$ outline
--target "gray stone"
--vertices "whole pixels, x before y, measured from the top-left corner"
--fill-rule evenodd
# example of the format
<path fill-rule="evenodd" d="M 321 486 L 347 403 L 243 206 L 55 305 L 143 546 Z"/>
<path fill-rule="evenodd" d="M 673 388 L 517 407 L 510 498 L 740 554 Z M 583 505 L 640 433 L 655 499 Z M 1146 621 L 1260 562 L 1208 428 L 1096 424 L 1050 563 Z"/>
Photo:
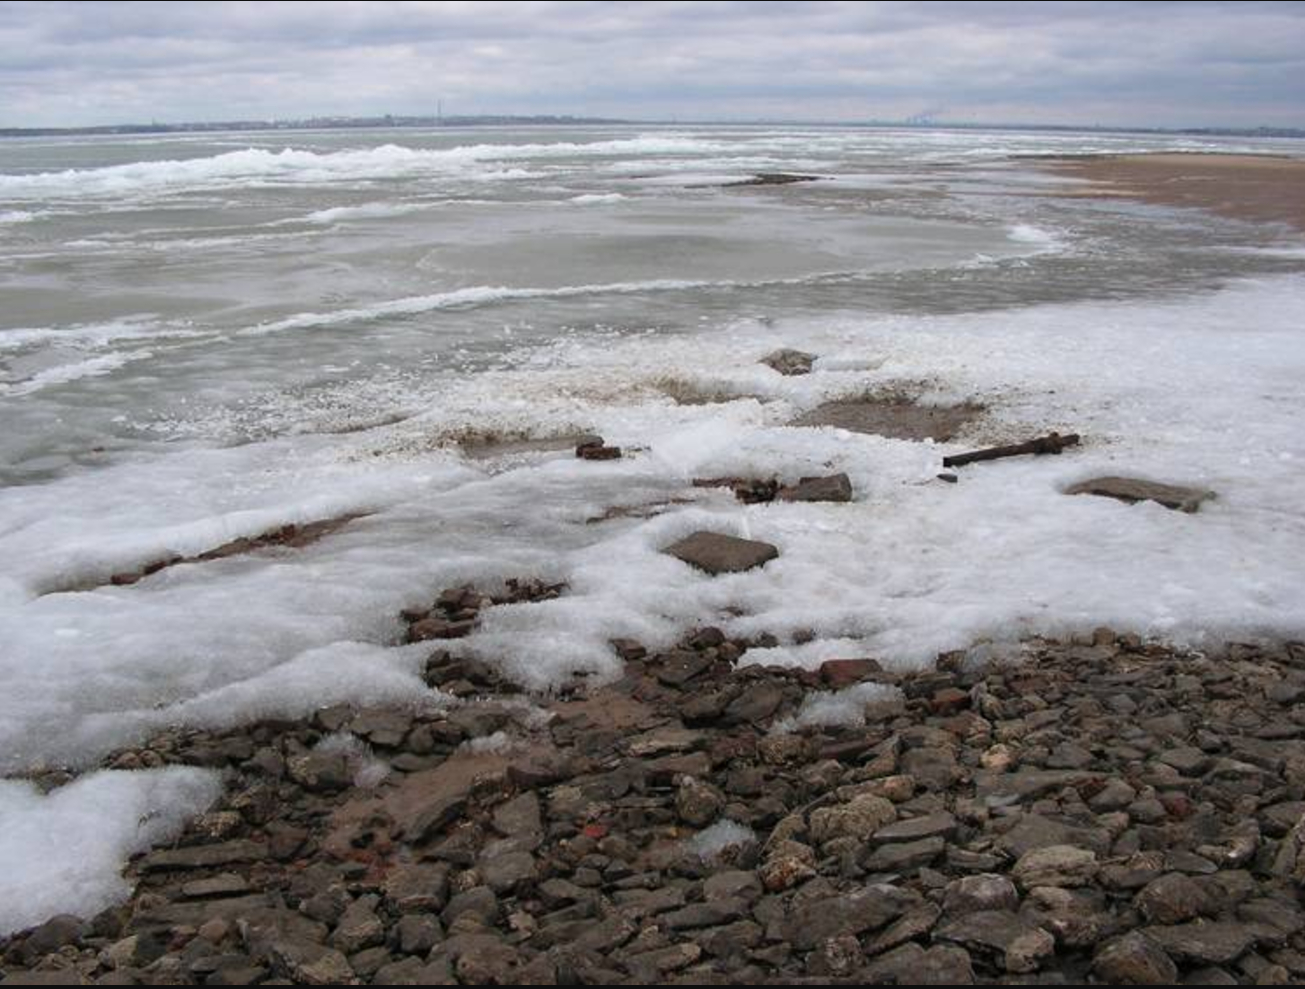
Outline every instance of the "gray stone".
<path fill-rule="evenodd" d="M 879 843 L 888 843 L 911 842 L 934 837 L 950 838 L 956 832 L 957 822 L 951 814 L 945 812 L 896 822 L 878 830 L 874 835 L 874 840 Z"/>
<path fill-rule="evenodd" d="M 779 556 L 778 548 L 770 544 L 707 531 L 699 531 L 667 547 L 664 552 L 694 567 L 711 575 L 742 572 L 762 566 Z"/>
<path fill-rule="evenodd" d="M 773 716 L 783 701 L 783 692 L 777 685 L 770 683 L 761 683 L 750 686 L 726 706 L 725 715 L 732 723 L 757 723 Z"/>
<path fill-rule="evenodd" d="M 350 984 L 355 974 L 346 957 L 338 951 L 313 942 L 299 941 L 281 941 L 272 945 L 270 957 L 277 970 L 295 983 L 313 985 Z"/>
<path fill-rule="evenodd" d="M 789 376 L 805 375 L 811 373 L 816 358 L 815 355 L 789 348 L 784 348 L 773 352 L 762 358 L 759 362 L 770 367 L 782 375 Z"/>
<path fill-rule="evenodd" d="M 990 806 L 999 807 L 1030 800 L 1067 787 L 1076 787 L 1099 780 L 1100 774 L 1075 770 L 1024 770 L 1014 773 L 979 773 L 976 779 L 976 797 Z"/>
<path fill-rule="evenodd" d="M 948 945 L 935 946 L 927 950 L 917 944 L 904 945 L 877 958 L 859 974 L 857 984 L 936 985 L 964 985 L 975 984 L 975 978 L 969 953 L 960 948 Z"/>
<path fill-rule="evenodd" d="M 1003 911 L 984 911 L 970 914 L 948 921 L 936 930 L 935 937 L 940 940 L 957 943 L 971 950 L 983 950 L 1001 955 L 1006 971 L 1015 974 L 1023 974 L 1036 971 L 1042 961 L 1054 954 L 1055 940 L 1049 933 L 1025 921 L 1016 914 Z"/>
<path fill-rule="evenodd" d="M 362 896 L 350 904 L 341 917 L 332 936 L 332 944 L 346 954 L 350 955 L 382 943 L 385 938 L 385 928 L 376 911 L 380 898 L 374 895 Z"/>
<path fill-rule="evenodd" d="M 1070 845 L 1057 845 L 1030 851 L 1020 858 L 1012 870 L 1012 875 L 1016 882 L 1026 890 L 1038 887 L 1079 887 L 1087 884 L 1095 878 L 1099 868 L 1095 852 Z"/>
<path fill-rule="evenodd" d="M 451 898 L 441 914 L 441 918 L 446 926 L 450 926 L 460 917 L 466 915 L 474 916 L 487 926 L 491 926 L 496 923 L 501 909 L 499 901 L 493 890 L 486 886 L 479 886 L 456 895 Z"/>
<path fill-rule="evenodd" d="M 329 793 L 349 789 L 353 784 L 353 774 L 347 754 L 334 752 L 311 752 L 288 760 L 287 767 L 290 777 L 307 791 L 318 793 Z"/>
<path fill-rule="evenodd" d="M 1202 504 L 1217 497 L 1214 492 L 1204 489 L 1153 482 L 1141 479 L 1112 476 L 1106 476 L 1074 484 L 1065 490 L 1069 495 L 1081 495 L 1085 494 L 1112 498 L 1132 504 L 1145 501 L 1153 501 L 1171 509 L 1192 513 L 1198 511 Z"/>
<path fill-rule="evenodd" d="M 150 874 L 163 872 L 218 868 L 264 861 L 268 857 L 265 846 L 246 840 L 237 840 L 228 842 L 152 852 L 139 863 L 140 872 Z"/>
<path fill-rule="evenodd" d="M 1138 932 L 1131 932 L 1102 946 L 1096 953 L 1093 960 L 1093 970 L 1106 984 L 1139 985 L 1172 985 L 1177 981 L 1178 969 L 1174 962 L 1155 942 Z"/>
<path fill-rule="evenodd" d="M 879 885 L 867 887 L 854 893 L 805 901 L 794 905 L 781 927 L 783 938 L 800 951 L 810 951 L 827 939 L 847 935 L 858 935 L 884 927 L 920 903 L 919 896 L 892 886 Z"/>
<path fill-rule="evenodd" d="M 395 927 L 395 934 L 398 948 L 403 954 L 425 956 L 443 939 L 443 927 L 435 917 L 414 914 L 401 917 Z"/>
<path fill-rule="evenodd" d="M 958 916 L 970 913 L 1000 911 L 1013 912 L 1019 907 L 1019 895 L 1014 883 L 1004 876 L 993 874 L 984 874 L 964 877 L 954 881 L 947 886 L 944 897 L 944 908 L 949 915 Z"/>
<path fill-rule="evenodd" d="M 1090 849 L 1100 856 L 1108 853 L 1111 849 L 1112 839 L 1109 831 L 1084 827 L 1036 814 L 1025 814 L 1020 817 L 1012 828 L 1001 835 L 997 842 L 998 848 L 1017 860 L 1033 850 L 1062 845 L 1073 845 Z"/>
<path fill-rule="evenodd" d="M 896 807 L 885 798 L 872 795 L 863 795 L 845 804 L 817 809 L 811 813 L 809 827 L 812 841 L 822 844 L 835 838 L 848 837 L 866 840 L 897 817 Z"/>
<path fill-rule="evenodd" d="M 1248 951 L 1256 941 L 1258 931 L 1249 925 L 1231 922 L 1209 921 L 1197 921 L 1175 926 L 1156 926 L 1145 928 L 1144 933 L 1155 941 L 1175 960 L 1190 964 L 1221 965 L 1235 961 Z"/>
<path fill-rule="evenodd" d="M 529 852 L 509 852 L 504 854 L 486 856 L 480 863 L 479 868 L 485 884 L 497 894 L 505 894 L 513 892 L 521 885 L 536 879 L 538 872 L 537 862 Z"/>
<path fill-rule="evenodd" d="M 1189 876 L 1172 872 L 1149 883 L 1135 898 L 1135 904 L 1149 923 L 1163 925 L 1173 925 L 1180 924 L 1212 911 L 1215 906 L 1203 885 Z"/>
<path fill-rule="evenodd" d="M 895 844 L 886 844 L 878 848 L 863 860 L 863 865 L 866 870 L 873 873 L 890 873 L 909 872 L 930 864 L 943 855 L 946 849 L 946 841 L 941 837 L 933 837 L 914 842 Z"/>
<path fill-rule="evenodd" d="M 707 902 L 738 899 L 750 903 L 760 899 L 764 892 L 761 882 L 755 873 L 735 870 L 717 873 L 706 880 L 703 886 L 703 896 Z"/>
<path fill-rule="evenodd" d="M 797 484 L 781 488 L 776 496 L 778 500 L 788 502 L 822 502 L 845 503 L 853 501 L 854 492 L 850 479 L 845 472 L 832 475 L 820 477 L 802 477 Z"/>

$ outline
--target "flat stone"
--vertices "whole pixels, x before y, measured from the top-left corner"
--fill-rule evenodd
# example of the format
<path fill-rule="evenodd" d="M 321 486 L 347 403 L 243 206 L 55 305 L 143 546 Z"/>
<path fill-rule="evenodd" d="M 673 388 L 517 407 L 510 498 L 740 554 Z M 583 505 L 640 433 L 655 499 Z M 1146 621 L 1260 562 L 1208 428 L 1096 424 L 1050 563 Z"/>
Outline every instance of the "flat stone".
<path fill-rule="evenodd" d="M 233 865 L 240 865 L 263 861 L 268 857 L 265 846 L 246 840 L 237 840 L 223 843 L 156 851 L 141 860 L 139 867 L 143 874 L 200 869 L 220 868 Z"/>
<path fill-rule="evenodd" d="M 864 868 L 873 873 L 888 873 L 907 872 L 926 866 L 943 855 L 946 849 L 946 841 L 941 837 L 933 837 L 914 842 L 882 845 L 863 861 Z"/>
<path fill-rule="evenodd" d="M 814 810 L 810 816 L 810 834 L 814 842 L 821 843 L 837 838 L 846 837 L 866 840 L 889 823 L 896 820 L 897 814 L 895 806 L 888 800 L 877 796 L 865 795 L 856 798 L 848 803 Z"/>
<path fill-rule="evenodd" d="M 1146 928 L 1143 932 L 1161 946 L 1165 952 L 1178 961 L 1191 964 L 1220 965 L 1233 962 L 1247 952 L 1255 943 L 1258 932 L 1253 926 L 1231 922 L 1198 921 L 1175 926 L 1155 926 Z"/>
<path fill-rule="evenodd" d="M 931 439 L 937 442 L 949 442 L 963 429 L 984 414 L 982 407 L 971 404 L 951 406 L 922 405 L 901 397 L 869 398 L 827 402 L 794 420 L 793 425 L 807 427 L 831 426 L 853 432 L 919 442 Z"/>
<path fill-rule="evenodd" d="M 784 348 L 773 352 L 762 358 L 759 362 L 786 376 L 797 376 L 811 373 L 816 357 L 812 354 L 789 348 Z"/>
<path fill-rule="evenodd" d="M 876 958 L 858 974 L 856 984 L 864 985 L 879 984 L 914 985 L 970 985 L 976 982 L 970 957 L 963 949 L 949 945 L 936 946 L 927 950 L 911 942 Z"/>
<path fill-rule="evenodd" d="M 1211 912 L 1216 905 L 1206 891 L 1206 886 L 1189 876 L 1178 873 L 1172 873 L 1150 882 L 1135 898 L 1135 904 L 1149 923 L 1163 925 L 1176 925 L 1192 920 L 1205 913 Z"/>
<path fill-rule="evenodd" d="M 755 723 L 763 721 L 775 714 L 784 698 L 783 691 L 775 684 L 765 682 L 752 685 L 726 706 L 725 715 L 733 723 Z"/>
<path fill-rule="evenodd" d="M 1212 767 L 1214 760 L 1199 748 L 1189 747 L 1180 747 L 1163 751 L 1158 757 L 1160 762 L 1176 770 L 1184 776 L 1193 777 L 1203 775 Z"/>
<path fill-rule="evenodd" d="M 1006 911 L 1013 912 L 1019 907 L 1019 894 L 1014 884 L 1005 876 L 994 874 L 983 874 L 963 877 L 952 882 L 945 888 L 944 907 L 949 916 L 959 916 L 976 912 Z"/>
<path fill-rule="evenodd" d="M 350 904 L 338 922 L 332 937 L 332 945 L 349 955 L 383 944 L 386 934 L 385 927 L 376 911 L 381 899 L 374 895 L 362 896 Z"/>
<path fill-rule="evenodd" d="M 627 750 L 632 757 L 643 759 L 690 752 L 701 748 L 706 744 L 708 737 L 704 732 L 671 726 L 654 729 L 631 738 L 627 743 Z"/>
<path fill-rule="evenodd" d="M 918 895 L 890 886 L 879 885 L 841 896 L 809 900 L 794 906 L 782 926 L 783 938 L 800 951 L 810 951 L 829 939 L 846 935 L 856 936 L 885 926 L 919 904 Z"/>
<path fill-rule="evenodd" d="M 1106 984 L 1141 985 L 1175 985 L 1178 975 L 1177 966 L 1158 944 L 1136 930 L 1107 943 L 1098 950 L 1093 960 L 1093 970 Z"/>
<path fill-rule="evenodd" d="M 976 797 L 990 806 L 1000 807 L 1032 799 L 1068 787 L 1077 787 L 1100 779 L 1100 774 L 1075 770 L 1024 770 L 1012 773 L 979 773 L 976 779 Z"/>
<path fill-rule="evenodd" d="M 480 863 L 479 868 L 484 881 L 495 893 L 504 894 L 512 892 L 521 884 L 535 879 L 538 872 L 537 862 L 529 852 L 511 852 L 506 854 L 489 856 Z"/>
<path fill-rule="evenodd" d="M 316 943 L 299 941 L 283 942 L 272 945 L 271 957 L 276 968 L 295 983 L 313 985 L 350 984 L 355 974 L 346 957 L 338 951 Z"/>
<path fill-rule="evenodd" d="M 934 837 L 949 837 L 955 833 L 957 826 L 956 818 L 946 812 L 899 821 L 882 828 L 874 834 L 874 840 L 879 843 L 888 843 L 911 842 Z"/>
<path fill-rule="evenodd" d="M 830 476 L 801 478 L 797 484 L 781 488 L 776 496 L 778 500 L 786 502 L 823 502 L 844 503 L 852 501 L 854 493 L 850 479 L 846 473 L 839 473 Z"/>
<path fill-rule="evenodd" d="M 778 548 L 770 544 L 707 531 L 699 531 L 667 547 L 664 552 L 710 575 L 744 572 L 764 565 L 779 556 Z"/>
<path fill-rule="evenodd" d="M 1070 845 L 1057 845 L 1030 851 L 1020 858 L 1012 870 L 1012 877 L 1026 890 L 1042 887 L 1076 887 L 1086 885 L 1094 879 L 1099 869 L 1096 854 L 1089 850 Z"/>
<path fill-rule="evenodd" d="M 353 772 L 347 754 L 335 752 L 311 752 L 289 759 L 287 765 L 289 774 L 293 780 L 305 789 L 315 793 L 330 793 L 347 789 L 353 785 Z"/>
<path fill-rule="evenodd" d="M 969 914 L 947 922 L 936 930 L 935 937 L 940 940 L 956 943 L 972 950 L 984 950 L 1002 955 L 1006 971 L 1015 974 L 1035 972 L 1042 960 L 1051 956 L 1056 948 L 1054 938 L 1047 932 L 1026 922 L 1016 914 L 1004 911 L 983 911 Z"/>
<path fill-rule="evenodd" d="M 244 877 L 233 873 L 228 873 L 213 877 L 186 883 L 181 888 L 182 897 L 188 899 L 211 899 L 246 895 L 250 890 L 249 883 Z"/>
<path fill-rule="evenodd" d="M 1133 504 L 1145 501 L 1154 501 L 1170 509 L 1191 513 L 1198 511 L 1202 504 L 1217 497 L 1214 492 L 1204 489 L 1153 482 L 1141 479 L 1113 476 L 1107 476 L 1081 482 L 1066 489 L 1066 493 L 1072 495 L 1086 494 L 1111 498 Z"/>

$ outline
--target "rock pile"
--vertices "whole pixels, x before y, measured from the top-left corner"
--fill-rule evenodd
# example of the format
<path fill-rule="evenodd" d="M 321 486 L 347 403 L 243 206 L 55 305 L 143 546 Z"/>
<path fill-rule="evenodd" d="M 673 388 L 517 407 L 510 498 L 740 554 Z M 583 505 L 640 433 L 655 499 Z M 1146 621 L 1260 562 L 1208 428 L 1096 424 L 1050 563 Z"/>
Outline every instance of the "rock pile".
<path fill-rule="evenodd" d="M 407 627 L 406 640 L 411 643 L 434 640 L 446 640 L 464 638 L 477 627 L 482 609 L 498 605 L 544 601 L 559 598 L 566 590 L 565 583 L 550 583 L 539 580 L 520 580 L 516 578 L 507 580 L 505 589 L 497 594 L 485 593 L 470 585 L 447 589 L 440 594 L 430 607 L 406 609 L 401 616 Z"/>
<path fill-rule="evenodd" d="M 1176 651 L 1105 632 L 1076 642 L 1030 641 L 1008 659 L 978 666 L 957 655 L 940 657 L 937 671 L 900 677 L 865 659 L 828 662 L 817 671 L 743 666 L 748 651 L 774 639 L 739 640 L 707 627 L 673 650 L 652 655 L 631 640 L 612 643 L 628 663 L 622 680 L 528 703 L 485 664 L 434 652 L 425 676 L 462 702 L 428 710 L 330 708 L 304 723 L 269 722 L 226 733 L 172 731 L 112 761 L 120 766 L 192 763 L 227 771 L 228 795 L 174 846 L 135 861 L 132 900 L 95 918 L 61 917 L 2 945 L 6 984 L 665 984 L 1300 984 L 1305 978 L 1305 915 L 1299 896 L 1305 857 L 1305 646 L 1237 647 L 1215 657 Z M 356 748 L 321 744 L 347 733 Z"/>

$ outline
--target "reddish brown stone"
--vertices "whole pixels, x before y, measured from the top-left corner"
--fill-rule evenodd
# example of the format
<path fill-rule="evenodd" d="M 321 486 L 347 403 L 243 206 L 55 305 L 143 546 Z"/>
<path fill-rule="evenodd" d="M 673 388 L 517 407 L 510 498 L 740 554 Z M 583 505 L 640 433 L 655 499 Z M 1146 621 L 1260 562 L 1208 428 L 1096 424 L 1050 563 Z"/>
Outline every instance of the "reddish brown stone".
<path fill-rule="evenodd" d="M 968 692 L 954 687 L 948 687 L 936 691 L 930 701 L 930 708 L 936 715 L 953 715 L 968 707 L 970 703 L 970 696 Z"/>
<path fill-rule="evenodd" d="M 874 659 L 864 658 L 862 659 L 837 659 L 825 661 L 820 668 L 820 675 L 825 684 L 836 689 L 846 688 L 872 678 L 876 674 L 884 672 L 882 666 Z"/>

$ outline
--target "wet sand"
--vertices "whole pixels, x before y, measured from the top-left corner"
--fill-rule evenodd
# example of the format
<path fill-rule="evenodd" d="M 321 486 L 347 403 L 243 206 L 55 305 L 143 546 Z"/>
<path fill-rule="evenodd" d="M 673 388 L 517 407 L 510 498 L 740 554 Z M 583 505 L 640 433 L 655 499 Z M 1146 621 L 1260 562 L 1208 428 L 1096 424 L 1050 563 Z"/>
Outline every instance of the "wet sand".
<path fill-rule="evenodd" d="M 1052 166 L 1058 172 L 1095 183 L 1083 194 L 1131 198 L 1152 204 L 1204 209 L 1225 217 L 1249 221 L 1285 223 L 1305 232 L 1305 158 L 1227 154 L 1166 153 L 1057 159 Z"/>

